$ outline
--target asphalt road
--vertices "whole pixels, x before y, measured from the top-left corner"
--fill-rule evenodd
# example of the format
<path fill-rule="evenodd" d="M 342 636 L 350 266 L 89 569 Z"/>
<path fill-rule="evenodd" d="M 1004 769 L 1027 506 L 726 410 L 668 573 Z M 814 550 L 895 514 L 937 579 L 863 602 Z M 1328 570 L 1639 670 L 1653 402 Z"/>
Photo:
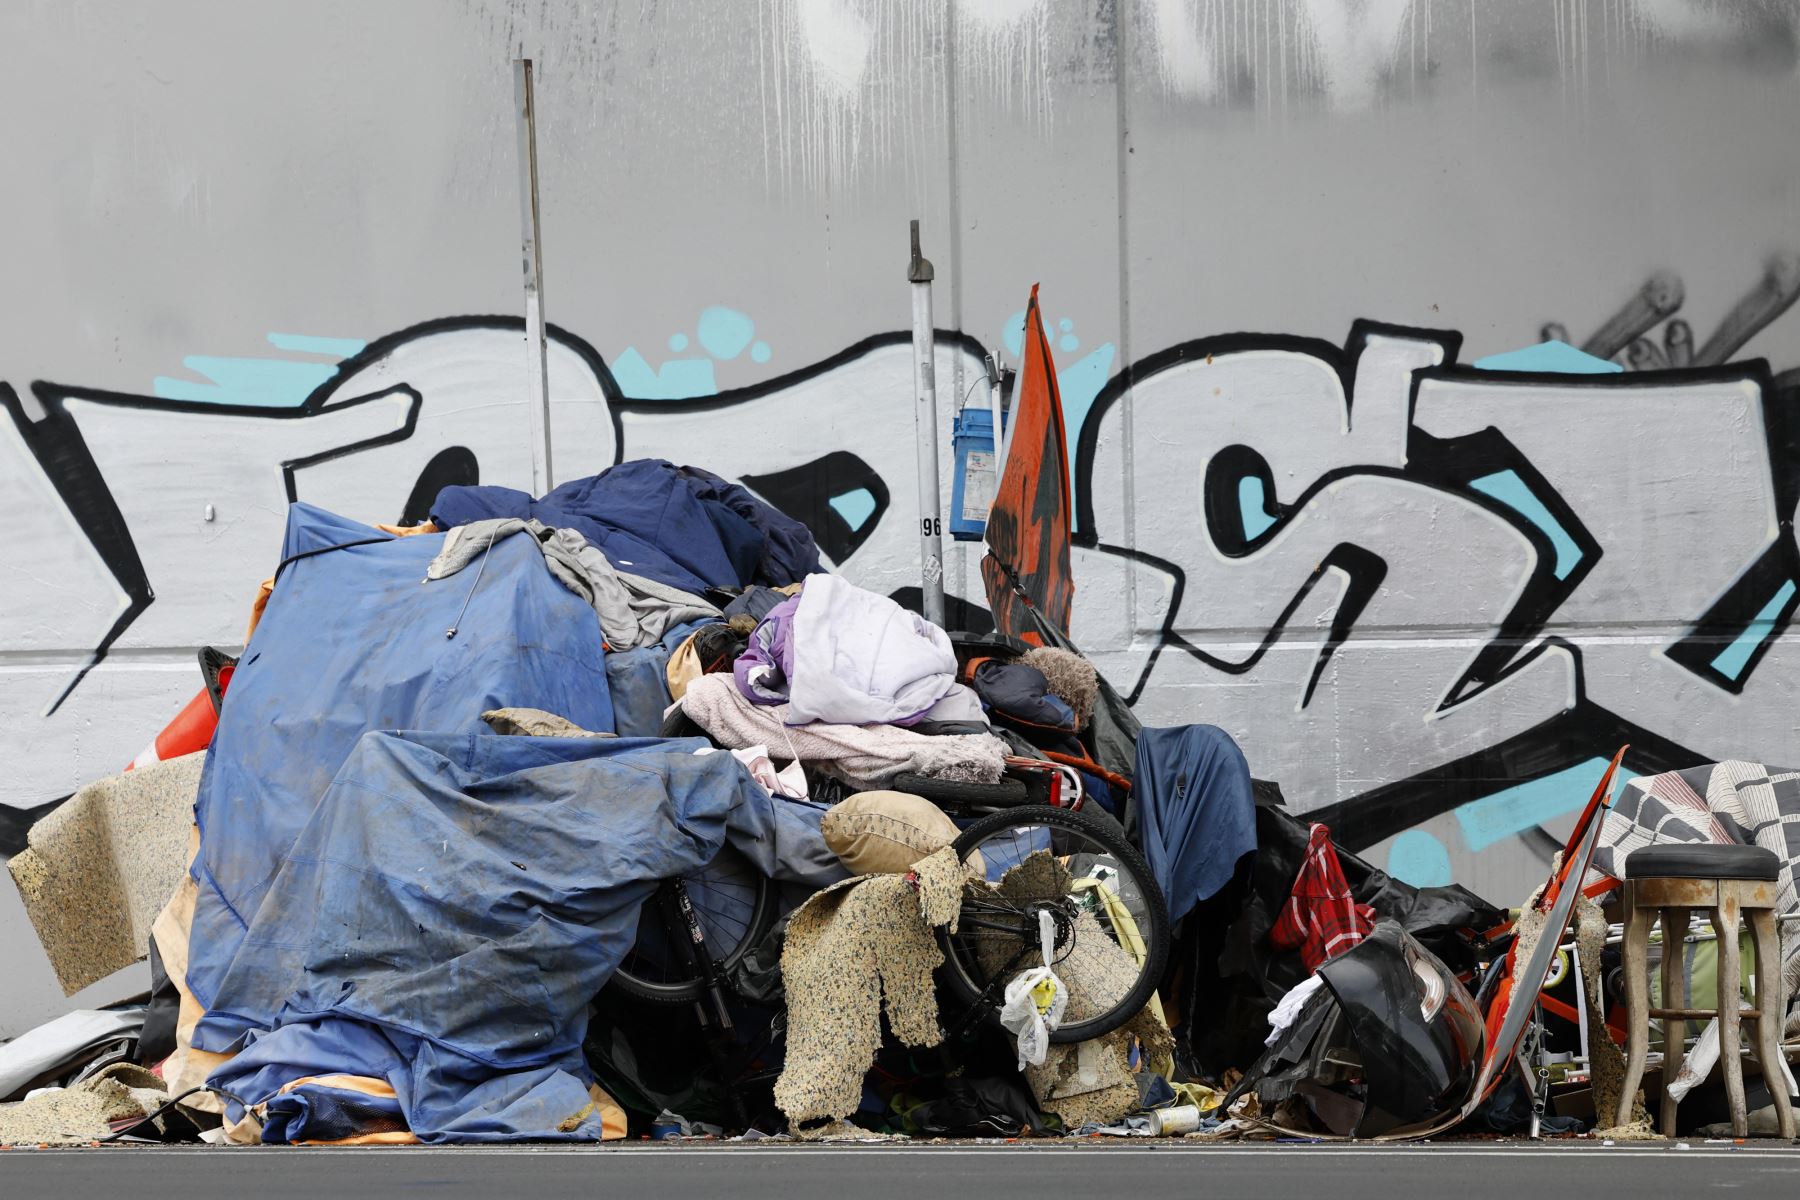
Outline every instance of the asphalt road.
<path fill-rule="evenodd" d="M 1181 1197 L 1303 1197 L 1309 1200 L 1395 1200 L 1404 1197 L 1606 1200 L 1699 1195 L 1728 1190 L 1757 1197 L 1794 1195 L 1800 1184 L 1800 1148 L 1700 1142 L 1606 1147 L 1586 1144 L 1445 1144 L 1399 1147 L 1303 1145 L 1224 1146 L 1091 1142 L 1078 1143 L 909 1146 L 673 1146 L 636 1144 L 612 1147 L 282 1149 L 270 1148 L 113 1148 L 0 1151 L 0 1196 L 150 1200 L 208 1197 L 325 1199 L 390 1196 L 568 1198 L 591 1195 L 637 1197 L 730 1196 L 737 1200 L 864 1200 L 892 1196 L 916 1200 L 1095 1197 L 1148 1200 Z"/>

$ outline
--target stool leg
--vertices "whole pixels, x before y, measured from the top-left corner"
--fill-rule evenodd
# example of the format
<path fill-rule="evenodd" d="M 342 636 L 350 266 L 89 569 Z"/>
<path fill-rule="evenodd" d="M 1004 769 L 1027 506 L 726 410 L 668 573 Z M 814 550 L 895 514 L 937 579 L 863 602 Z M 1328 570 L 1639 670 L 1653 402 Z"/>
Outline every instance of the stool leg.
<path fill-rule="evenodd" d="M 1786 1005 L 1783 993 L 1782 964 L 1777 918 L 1773 909 L 1755 909 L 1747 915 L 1754 932 L 1756 971 L 1756 1006 L 1760 1016 L 1758 1022 L 1758 1055 L 1765 1080 L 1773 1097 L 1780 1136 L 1792 1141 L 1796 1135 L 1796 1122 L 1783 1068 L 1781 1037 Z"/>
<path fill-rule="evenodd" d="M 1717 1008 L 1720 1031 L 1720 1064 L 1724 1075 L 1734 1136 L 1741 1138 L 1748 1134 L 1745 1094 L 1742 1073 L 1740 970 L 1739 925 L 1740 914 L 1737 898 L 1721 889 L 1722 893 L 1711 917 L 1717 940 Z"/>
<path fill-rule="evenodd" d="M 1652 913 L 1636 908 L 1632 883 L 1626 883 L 1623 969 L 1627 995 L 1627 1060 L 1614 1124 L 1623 1126 L 1630 1120 L 1636 1095 L 1641 1085 L 1646 1065 L 1649 1039 L 1647 952 Z"/>
<path fill-rule="evenodd" d="M 1688 928 L 1690 910 L 1686 908 L 1666 908 L 1661 910 L 1662 948 L 1662 1008 L 1687 1008 L 1687 994 L 1685 964 L 1685 939 Z M 1676 1137 L 1676 1116 L 1678 1101 L 1669 1087 L 1680 1073 L 1685 1051 L 1686 1021 L 1678 1018 L 1664 1018 L 1662 1022 L 1664 1037 L 1663 1085 L 1660 1116 L 1661 1131 L 1668 1137 Z"/>

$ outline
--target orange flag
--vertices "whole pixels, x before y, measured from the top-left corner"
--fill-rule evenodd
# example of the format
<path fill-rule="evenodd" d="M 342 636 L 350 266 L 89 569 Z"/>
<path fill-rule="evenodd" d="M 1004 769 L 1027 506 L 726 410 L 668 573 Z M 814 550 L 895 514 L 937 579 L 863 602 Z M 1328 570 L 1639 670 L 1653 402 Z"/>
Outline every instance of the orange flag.
<path fill-rule="evenodd" d="M 1022 368 L 1010 415 L 1011 444 L 1005 470 L 988 516 L 982 573 L 997 631 L 1039 646 L 1053 640 L 1040 631 L 1040 623 L 1047 624 L 1067 640 L 1074 589 L 1070 563 L 1071 513 L 1068 458 L 1057 378 L 1038 303 L 1038 287 L 1034 283 L 1025 317 Z"/>

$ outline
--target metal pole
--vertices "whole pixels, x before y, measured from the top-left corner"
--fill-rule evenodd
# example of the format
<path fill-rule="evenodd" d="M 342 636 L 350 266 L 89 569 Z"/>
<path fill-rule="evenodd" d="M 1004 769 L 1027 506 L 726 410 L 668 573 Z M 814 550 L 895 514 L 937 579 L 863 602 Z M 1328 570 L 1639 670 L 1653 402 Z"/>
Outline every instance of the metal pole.
<path fill-rule="evenodd" d="M 533 61 L 524 58 L 515 60 L 515 92 L 519 155 L 525 313 L 524 317 L 528 367 L 526 372 L 533 495 L 541 496 L 555 486 L 551 447 L 551 432 L 548 393 L 546 327 L 543 312 L 541 236 L 533 77 Z"/>
<path fill-rule="evenodd" d="M 997 353 L 990 353 L 985 360 L 989 376 L 990 390 L 990 405 L 994 442 L 993 460 L 994 464 L 996 494 L 1000 481 L 1004 476 L 1006 456 L 1010 441 L 1005 434 L 1004 409 L 1003 397 L 1005 369 Z"/>
<path fill-rule="evenodd" d="M 911 255 L 907 277 L 911 283 L 916 397 L 915 416 L 920 514 L 923 616 L 942 627 L 945 621 L 945 603 L 943 583 L 941 495 L 939 477 L 937 430 L 938 418 L 935 385 L 935 345 L 931 290 L 934 273 L 931 263 L 920 255 L 919 221 L 911 220 Z"/>

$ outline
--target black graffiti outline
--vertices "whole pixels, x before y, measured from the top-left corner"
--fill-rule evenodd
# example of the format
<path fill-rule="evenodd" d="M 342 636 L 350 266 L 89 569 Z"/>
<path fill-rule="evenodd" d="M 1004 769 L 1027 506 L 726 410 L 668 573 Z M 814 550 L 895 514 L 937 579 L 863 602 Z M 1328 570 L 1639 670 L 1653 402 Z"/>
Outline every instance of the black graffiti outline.
<path fill-rule="evenodd" d="M 1077 544 L 1160 569 L 1170 578 L 1170 600 L 1154 645 L 1129 692 L 1131 702 L 1143 695 L 1164 648 L 1176 648 L 1225 673 L 1243 674 L 1284 634 L 1289 619 L 1326 570 L 1324 561 L 1302 581 L 1249 659 L 1231 664 L 1195 647 L 1172 628 L 1188 582 L 1179 566 L 1157 556 L 1102 541 L 1095 522 L 1092 489 L 1100 428 L 1108 410 L 1140 383 L 1169 368 L 1231 353 L 1273 349 L 1310 355 L 1335 370 L 1353 420 L 1356 368 L 1372 334 L 1435 342 L 1445 350 L 1441 364 L 1412 370 L 1407 405 L 1407 466 L 1346 466 L 1325 471 L 1290 502 L 1278 501 L 1266 463 L 1252 447 L 1224 446 L 1207 465 L 1201 492 L 1208 535 L 1220 552 L 1235 558 L 1259 551 L 1324 489 L 1349 476 L 1393 477 L 1447 491 L 1501 519 L 1529 540 L 1535 552 L 1532 573 L 1494 634 L 1444 693 L 1438 713 L 1472 700 L 1560 648 L 1574 664 L 1574 704 L 1510 739 L 1317 810 L 1345 845 L 1359 850 L 1465 803 L 1577 765 L 1628 741 L 1630 769 L 1647 773 L 1693 766 L 1702 757 L 1669 737 L 1628 721 L 1588 699 L 1581 647 L 1544 629 L 1598 563 L 1606 550 L 1540 470 L 1496 426 L 1455 438 L 1433 438 L 1414 423 L 1420 384 L 1427 379 L 1480 381 L 1483 385 L 1576 387 L 1611 390 L 1722 382 L 1752 382 L 1758 391 L 1779 530 L 1776 540 L 1663 654 L 1731 695 L 1742 693 L 1758 663 L 1800 610 L 1800 593 L 1786 603 L 1734 679 L 1711 666 L 1720 645 L 1741 636 L 1781 580 L 1800 580 L 1792 517 L 1800 486 L 1800 413 L 1800 371 L 1784 373 L 1780 389 L 1763 359 L 1588 377 L 1563 373 L 1491 372 L 1455 362 L 1460 333 L 1358 319 L 1342 347 L 1304 336 L 1249 333 L 1213 335 L 1168 347 L 1126 366 L 1098 392 L 1078 433 L 1076 459 Z M 1472 480 L 1511 469 L 1571 538 L 1582 555 L 1565 579 L 1554 578 L 1555 548 L 1547 533 L 1513 507 L 1471 486 Z M 1268 525 L 1253 538 L 1244 537 L 1235 484 L 1247 473 L 1260 479 Z M 1348 595 L 1328 630 L 1300 705 L 1310 704 L 1325 664 L 1355 622 L 1344 618 Z M 1215 461 L 1222 456 L 1229 479 L 1214 483 Z"/>
<path fill-rule="evenodd" d="M 523 316 L 495 315 L 450 316 L 430 319 L 378 337 L 344 360 L 296 406 L 278 407 L 183 400 L 36 380 L 29 387 L 44 415 L 33 419 L 12 387 L 0 382 L 0 399 L 39 466 L 127 598 L 127 604 L 66 685 L 44 710 L 45 717 L 55 713 L 130 627 L 155 602 L 155 593 L 121 509 L 65 403 L 70 400 L 159 412 L 251 417 L 276 421 L 301 420 L 398 395 L 407 396 L 407 410 L 396 430 L 278 463 L 289 503 L 298 500 L 297 473 L 306 468 L 413 437 L 422 410 L 423 396 L 405 381 L 364 394 L 337 396 L 341 383 L 404 345 L 441 334 L 474 329 L 526 332 Z M 622 456 L 621 392 L 598 352 L 584 339 L 550 323 L 545 336 L 580 356 L 599 382 L 613 427 L 615 464 Z"/>
<path fill-rule="evenodd" d="M 299 421 L 397 395 L 408 397 L 404 420 L 395 430 L 278 463 L 288 502 L 298 500 L 297 472 L 384 445 L 406 442 L 416 432 L 425 398 L 405 380 L 354 396 L 337 395 L 344 382 L 404 346 L 443 334 L 471 330 L 525 331 L 524 317 L 499 314 L 435 317 L 380 336 L 346 358 L 297 405 L 278 407 L 161 398 L 153 395 L 36 380 L 29 387 L 42 415 L 33 416 L 11 385 L 0 381 L 0 401 L 32 456 L 100 560 L 127 598 L 126 605 L 42 715 L 54 715 L 118 641 L 155 601 L 155 591 L 122 510 L 66 404 L 70 400 L 163 413 L 246 417 L 277 421 Z M 731 407 L 825 374 L 883 346 L 910 343 L 911 332 L 877 333 L 824 360 L 755 384 L 689 400 L 644 400 L 625 396 L 601 354 L 584 339 L 555 324 L 546 325 L 546 338 L 577 354 L 599 384 L 614 433 L 612 465 L 624 460 L 624 412 Z M 957 331 L 938 331 L 938 339 L 979 358 L 985 353 L 978 340 Z M 888 505 L 886 488 L 872 490 L 879 506 L 862 528 L 872 532 Z"/>
<path fill-rule="evenodd" d="M 1800 419 L 1785 412 L 1800 399 L 1800 373 L 1785 374 L 1777 387 L 1762 360 L 1589 378 L 1559 374 L 1502 376 L 1455 363 L 1460 333 L 1358 319 L 1341 347 L 1320 339 L 1280 334 L 1220 334 L 1180 343 L 1127 365 L 1099 391 L 1076 438 L 1077 543 L 1165 571 L 1174 589 L 1159 635 L 1130 694 L 1139 699 L 1164 648 L 1186 652 L 1222 672 L 1251 671 L 1328 569 L 1341 569 L 1351 581 L 1316 661 L 1301 704 L 1309 703 L 1333 651 L 1346 639 L 1387 570 L 1379 556 L 1350 542 L 1339 543 L 1303 582 L 1250 658 L 1235 664 L 1208 654 L 1173 630 L 1187 580 L 1179 567 L 1157 555 L 1100 541 L 1093 520 L 1092 471 L 1101 420 L 1135 384 L 1173 366 L 1222 353 L 1271 348 L 1311 355 L 1337 371 L 1348 410 L 1355 410 L 1355 371 L 1372 335 L 1431 341 L 1444 348 L 1441 365 L 1413 370 L 1409 393 L 1406 468 L 1344 466 L 1324 473 L 1291 502 L 1276 501 L 1271 478 L 1263 478 L 1265 503 L 1275 520 L 1257 538 L 1220 546 L 1224 553 L 1252 554 L 1333 481 L 1355 475 L 1387 475 L 1451 492 L 1498 517 L 1529 540 L 1536 552 L 1533 573 L 1496 635 L 1446 692 L 1440 710 L 1473 698 L 1557 648 L 1566 650 L 1575 666 L 1576 701 L 1570 708 L 1505 741 L 1321 809 L 1347 845 L 1360 849 L 1468 801 L 1588 760 L 1603 742 L 1632 741 L 1632 769 L 1663 770 L 1692 765 L 1699 757 L 1668 737 L 1631 724 L 1587 699 L 1580 648 L 1541 631 L 1605 551 L 1552 486 L 1497 427 L 1452 439 L 1435 439 L 1412 424 L 1420 382 L 1426 378 L 1479 378 L 1483 384 L 1548 382 L 1558 386 L 1624 387 L 1749 378 L 1758 383 L 1782 536 L 1666 654 L 1725 690 L 1740 693 L 1762 657 L 1787 628 L 1800 600 L 1789 602 L 1734 681 L 1693 662 L 1703 641 L 1716 650 L 1721 630 L 1744 629 L 1746 599 L 1771 578 L 1800 578 L 1800 558 L 1791 535 L 1794 500 L 1800 493 Z M 36 382 L 30 387 L 44 414 L 33 420 L 12 388 L 0 382 L 0 398 L 53 487 L 128 597 L 127 607 L 48 711 L 54 712 L 155 597 L 122 513 L 63 403 L 70 399 L 145 409 L 292 420 L 404 393 L 409 401 L 403 428 L 280 464 L 289 500 L 297 499 L 296 470 L 413 436 L 425 398 L 405 382 L 351 398 L 334 395 L 344 379 L 408 342 L 472 327 L 524 331 L 523 319 L 509 316 L 455 316 L 423 321 L 369 342 L 293 408 L 214 404 Z M 727 410 L 822 376 L 883 347 L 911 344 L 906 330 L 871 335 L 826 358 L 764 381 L 700 397 L 658 400 L 624 396 L 603 358 L 584 339 L 551 325 L 548 336 L 580 355 L 600 385 L 614 426 L 614 463 L 625 458 L 624 413 Z M 1546 533 L 1514 508 L 1468 486 L 1470 479 L 1512 469 L 1576 542 L 1582 557 L 1566 580 L 1553 580 L 1554 547 Z M 981 359 L 986 347 L 960 331 L 938 331 L 937 340 Z M 865 528 L 873 530 L 889 508 L 884 486 Z M 1222 513 L 1207 512 L 1208 528 L 1232 529 Z"/>

